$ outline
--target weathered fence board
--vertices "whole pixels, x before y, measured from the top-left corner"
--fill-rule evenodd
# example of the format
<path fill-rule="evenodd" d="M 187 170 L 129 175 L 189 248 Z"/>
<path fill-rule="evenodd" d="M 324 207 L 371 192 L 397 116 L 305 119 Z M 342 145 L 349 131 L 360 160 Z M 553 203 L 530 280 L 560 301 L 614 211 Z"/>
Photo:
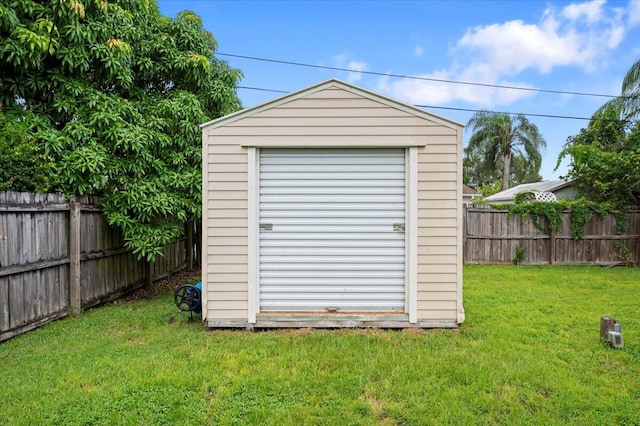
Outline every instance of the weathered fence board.
<path fill-rule="evenodd" d="M 571 215 L 569 211 L 564 212 L 560 228 L 554 232 L 549 229 L 546 218 L 540 218 L 541 229 L 537 228 L 532 217 L 508 216 L 508 211 L 495 209 L 490 206 L 465 206 L 464 215 L 464 259 L 468 263 L 505 264 L 514 262 L 516 248 L 526 248 L 526 256 L 523 263 L 532 264 L 564 264 L 568 265 L 581 264 L 609 265 L 622 264 L 640 264 L 640 210 L 630 209 L 627 213 L 626 228 L 621 235 L 616 234 L 616 215 L 611 214 L 604 218 L 594 214 L 585 225 L 585 233 L 582 239 L 574 240 L 571 227 Z"/>
<path fill-rule="evenodd" d="M 151 268 L 151 277 L 145 276 L 146 264 L 124 248 L 124 242 L 120 230 L 109 227 L 98 207 L 98 199 L 83 197 L 74 203 L 67 202 L 61 194 L 34 194 L 5 192 L 0 194 L 0 341 L 37 327 L 49 321 L 69 314 L 69 307 L 77 309 L 90 307 L 115 298 L 141 286 L 148 280 L 158 280 L 187 267 L 187 244 L 184 236 L 163 249 L 164 256 L 159 258 Z"/>

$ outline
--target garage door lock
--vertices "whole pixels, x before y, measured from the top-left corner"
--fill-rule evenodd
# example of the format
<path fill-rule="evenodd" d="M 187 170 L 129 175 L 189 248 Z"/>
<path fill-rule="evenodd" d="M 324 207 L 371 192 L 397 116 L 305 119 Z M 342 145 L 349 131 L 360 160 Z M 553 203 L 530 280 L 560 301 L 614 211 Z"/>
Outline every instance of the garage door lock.
<path fill-rule="evenodd" d="M 393 226 L 393 231 L 396 232 L 405 232 L 405 224 L 403 223 L 394 223 Z"/>

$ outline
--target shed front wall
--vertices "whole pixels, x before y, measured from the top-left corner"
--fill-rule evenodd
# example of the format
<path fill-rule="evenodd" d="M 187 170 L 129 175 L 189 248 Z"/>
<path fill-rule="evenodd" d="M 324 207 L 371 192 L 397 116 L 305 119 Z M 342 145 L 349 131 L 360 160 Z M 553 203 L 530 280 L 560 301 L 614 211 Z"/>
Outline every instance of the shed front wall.
<path fill-rule="evenodd" d="M 417 326 L 454 326 L 465 320 L 461 303 L 462 263 L 461 253 L 462 241 L 461 127 L 456 129 L 340 88 L 327 89 L 265 109 L 223 125 L 203 127 L 203 185 L 204 317 L 210 327 L 249 326 L 249 257 L 252 250 L 249 244 L 250 191 L 257 190 L 249 184 L 256 179 L 255 159 L 260 147 L 381 147 L 418 146 L 414 177 L 417 181 L 417 279 L 416 285 Z"/>

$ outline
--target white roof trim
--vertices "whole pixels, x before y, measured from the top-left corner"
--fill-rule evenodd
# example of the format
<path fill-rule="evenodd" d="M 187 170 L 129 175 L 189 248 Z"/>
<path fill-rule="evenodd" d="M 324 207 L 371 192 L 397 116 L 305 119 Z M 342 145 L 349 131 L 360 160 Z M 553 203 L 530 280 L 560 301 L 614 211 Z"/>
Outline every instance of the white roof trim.
<path fill-rule="evenodd" d="M 522 184 L 516 186 L 489 196 L 485 198 L 485 201 L 490 202 L 500 202 L 513 200 L 518 193 L 526 191 L 531 191 L 554 192 L 569 186 L 575 181 L 572 180 L 560 179 L 558 180 L 537 182 Z"/>
<path fill-rule="evenodd" d="M 434 122 L 438 124 L 455 130 L 462 129 L 464 125 L 457 122 L 423 110 L 419 108 L 393 99 L 370 91 L 344 82 L 334 78 L 288 94 L 270 101 L 226 115 L 200 125 L 201 128 L 209 127 L 216 128 L 238 120 L 264 111 L 329 88 L 339 88 L 386 105 Z"/>

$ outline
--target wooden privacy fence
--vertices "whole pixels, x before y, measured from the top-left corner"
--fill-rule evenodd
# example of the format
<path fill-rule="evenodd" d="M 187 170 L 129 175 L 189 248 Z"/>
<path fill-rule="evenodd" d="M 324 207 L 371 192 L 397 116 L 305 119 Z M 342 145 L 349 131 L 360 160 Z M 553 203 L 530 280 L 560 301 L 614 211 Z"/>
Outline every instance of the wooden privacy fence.
<path fill-rule="evenodd" d="M 0 341 L 37 327 L 47 322 L 69 314 L 116 298 L 147 283 L 160 279 L 187 267 L 188 258 L 192 259 L 192 251 L 188 256 L 186 238 L 182 237 L 163 249 L 163 255 L 152 264 L 142 261 L 123 247 L 123 239 L 119 230 L 108 226 L 95 198 L 82 197 L 76 202 L 67 202 L 61 194 L 0 193 Z"/>
<path fill-rule="evenodd" d="M 514 263 L 517 250 L 525 249 L 524 264 L 553 264 L 576 265 L 588 264 L 599 265 L 619 265 L 640 264 L 640 210 L 634 209 L 627 212 L 625 231 L 621 235 L 616 234 L 616 219 L 613 213 L 604 218 L 595 213 L 586 224 L 584 236 L 578 240 L 574 239 L 571 228 L 571 212 L 567 211 L 563 213 L 561 227 L 555 232 L 549 229 L 546 218 L 540 218 L 542 231 L 536 227 L 533 218 L 528 215 L 523 218 L 518 214 L 508 217 L 508 210 L 499 210 L 489 206 L 464 206 L 464 258 L 466 263 L 501 264 Z"/>

